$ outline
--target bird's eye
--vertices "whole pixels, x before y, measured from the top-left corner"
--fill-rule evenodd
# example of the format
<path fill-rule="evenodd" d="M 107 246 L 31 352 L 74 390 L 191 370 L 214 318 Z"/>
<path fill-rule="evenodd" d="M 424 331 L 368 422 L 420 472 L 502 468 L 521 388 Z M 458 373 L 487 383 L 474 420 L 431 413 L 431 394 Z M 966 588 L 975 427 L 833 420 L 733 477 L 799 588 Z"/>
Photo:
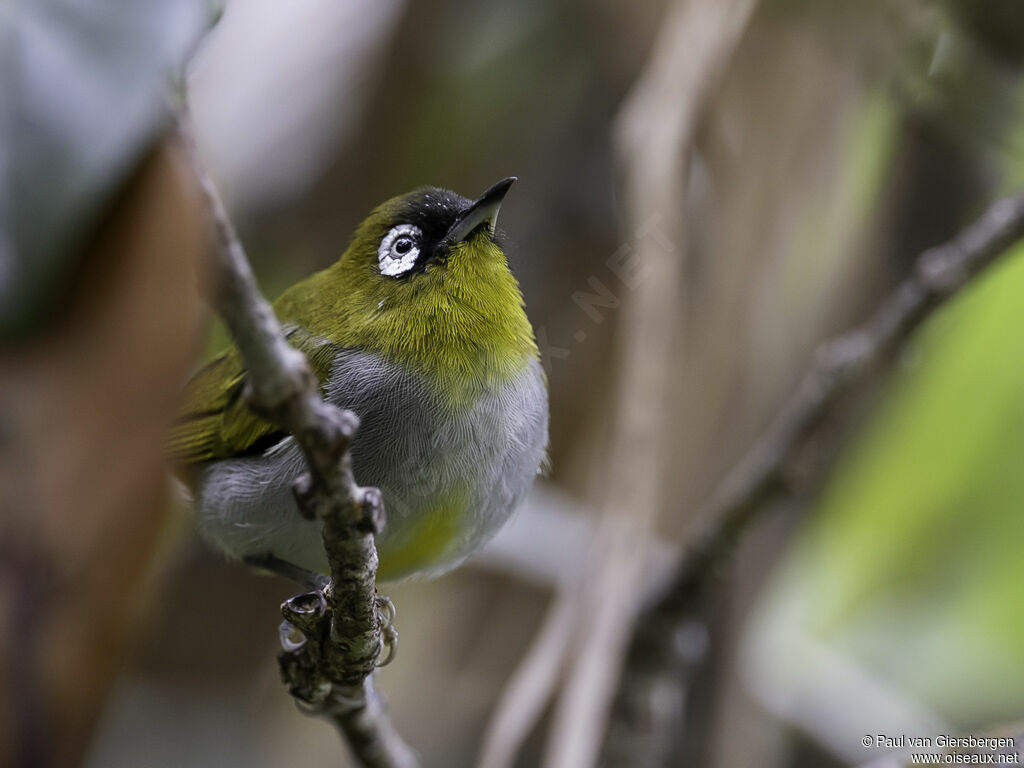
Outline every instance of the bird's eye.
<path fill-rule="evenodd" d="M 422 236 L 421 230 L 416 226 L 409 224 L 401 224 L 392 228 L 382 240 L 378 249 L 378 258 L 381 274 L 396 277 L 404 274 L 414 267 L 420 252 L 419 244 Z"/>

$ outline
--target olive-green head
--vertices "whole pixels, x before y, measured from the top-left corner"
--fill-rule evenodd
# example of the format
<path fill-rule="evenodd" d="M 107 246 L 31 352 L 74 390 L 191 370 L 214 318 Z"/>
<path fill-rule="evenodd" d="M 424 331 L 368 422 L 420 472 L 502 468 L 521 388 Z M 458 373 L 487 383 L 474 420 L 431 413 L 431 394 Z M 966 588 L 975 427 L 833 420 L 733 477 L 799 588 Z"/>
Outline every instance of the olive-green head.
<path fill-rule="evenodd" d="M 352 242 L 336 264 L 291 288 L 274 305 L 282 317 L 293 317 L 309 331 L 342 346 L 378 352 L 387 359 L 417 368 L 457 399 L 487 385 L 511 378 L 538 352 L 518 285 L 509 270 L 500 235 L 495 230 L 499 208 L 515 177 L 500 181 L 473 201 L 438 187 L 424 187 L 381 204 L 359 225 Z"/>

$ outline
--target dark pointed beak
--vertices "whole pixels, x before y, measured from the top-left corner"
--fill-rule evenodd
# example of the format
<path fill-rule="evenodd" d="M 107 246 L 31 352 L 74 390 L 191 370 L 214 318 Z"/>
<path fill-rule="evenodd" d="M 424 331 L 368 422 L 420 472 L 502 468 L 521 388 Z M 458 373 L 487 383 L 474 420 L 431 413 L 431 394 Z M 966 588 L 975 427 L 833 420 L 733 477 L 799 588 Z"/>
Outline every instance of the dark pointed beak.
<path fill-rule="evenodd" d="M 468 209 L 461 213 L 444 238 L 445 242 L 452 244 L 464 240 L 482 224 L 488 224 L 493 234 L 496 224 L 498 215 L 503 199 L 517 178 L 513 176 L 503 179 L 486 190 L 480 197 L 476 199 Z"/>

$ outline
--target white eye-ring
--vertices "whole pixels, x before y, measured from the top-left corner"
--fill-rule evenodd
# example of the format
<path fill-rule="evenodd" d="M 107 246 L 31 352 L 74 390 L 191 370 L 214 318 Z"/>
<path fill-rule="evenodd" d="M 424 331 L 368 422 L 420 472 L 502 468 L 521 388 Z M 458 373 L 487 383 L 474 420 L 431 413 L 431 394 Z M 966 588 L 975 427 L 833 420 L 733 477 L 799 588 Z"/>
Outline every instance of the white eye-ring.
<path fill-rule="evenodd" d="M 422 236 L 421 230 L 413 224 L 401 224 L 392 228 L 382 240 L 378 249 L 378 257 L 381 274 L 392 276 L 399 276 L 411 270 L 415 264 L 420 253 L 419 243 Z"/>

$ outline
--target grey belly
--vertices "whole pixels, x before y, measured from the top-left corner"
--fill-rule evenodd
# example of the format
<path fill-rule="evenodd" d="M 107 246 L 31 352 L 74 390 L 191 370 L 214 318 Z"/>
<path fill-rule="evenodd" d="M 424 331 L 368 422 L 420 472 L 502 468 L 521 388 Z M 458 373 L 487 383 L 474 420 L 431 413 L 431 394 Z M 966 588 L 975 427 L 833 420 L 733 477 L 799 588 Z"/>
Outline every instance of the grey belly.
<path fill-rule="evenodd" d="M 371 353 L 346 351 L 337 355 L 325 395 L 333 403 L 354 410 L 362 421 L 351 451 L 357 483 L 381 488 L 388 521 L 377 542 L 382 556 L 382 574 L 390 578 L 440 573 L 460 563 L 497 531 L 526 494 L 543 459 L 547 442 L 548 412 L 546 391 L 538 361 L 531 360 L 519 377 L 496 389 L 482 392 L 471 406 L 451 407 L 417 376 Z M 305 468 L 301 453 L 290 437 L 261 455 L 212 463 L 202 470 L 196 490 L 196 521 L 202 537 L 235 558 L 269 553 L 309 570 L 327 571 L 317 522 L 303 520 L 292 497 L 291 484 Z M 410 558 L 408 551 L 417 550 L 421 555 Z M 430 552 L 421 552 L 426 541 Z"/>

